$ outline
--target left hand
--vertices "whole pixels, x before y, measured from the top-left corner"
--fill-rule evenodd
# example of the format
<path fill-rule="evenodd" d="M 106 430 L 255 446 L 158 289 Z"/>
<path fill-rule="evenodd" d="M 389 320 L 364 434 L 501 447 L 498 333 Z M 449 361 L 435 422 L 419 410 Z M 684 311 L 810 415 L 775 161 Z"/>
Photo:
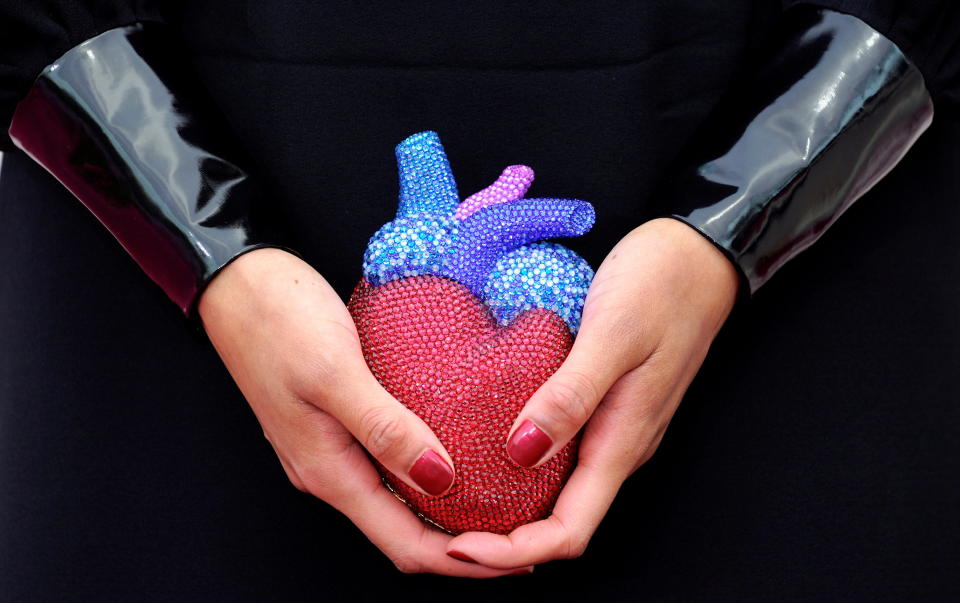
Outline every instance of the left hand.
<path fill-rule="evenodd" d="M 690 382 L 700 367 L 710 345 L 734 305 L 739 281 L 734 265 L 704 237 L 682 222 L 666 218 L 653 220 L 633 230 L 614 247 L 597 271 L 586 300 L 581 329 L 564 364 L 530 399 L 516 421 L 507 442 L 507 452 L 518 463 L 532 467 L 549 459 L 586 425 L 580 447 L 578 463 L 549 518 L 519 527 L 508 535 L 473 532 L 460 535 L 447 543 L 447 552 L 458 558 L 466 557 L 492 568 L 512 568 L 581 555 L 625 479 L 652 455 Z"/>

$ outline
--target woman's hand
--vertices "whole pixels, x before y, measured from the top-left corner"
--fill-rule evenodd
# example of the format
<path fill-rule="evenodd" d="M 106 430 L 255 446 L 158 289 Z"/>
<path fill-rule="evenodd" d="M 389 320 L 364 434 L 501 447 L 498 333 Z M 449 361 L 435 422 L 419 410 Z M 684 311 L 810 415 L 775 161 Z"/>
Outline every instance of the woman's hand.
<path fill-rule="evenodd" d="M 200 300 L 199 311 L 210 339 L 256 415 L 290 480 L 299 489 L 317 496 L 348 516 L 403 572 L 427 572 L 470 577 L 489 577 L 511 573 L 529 573 L 529 568 L 506 572 L 456 560 L 444 554 L 450 537 L 428 527 L 382 485 L 381 478 L 364 451 L 363 446 L 394 474 L 421 492 L 436 495 L 448 490 L 455 478 L 451 458 L 428 426 L 391 396 L 378 384 L 366 365 L 352 318 L 335 292 L 317 272 L 295 256 L 273 248 L 249 252 L 230 264 L 212 281 Z"/>
<path fill-rule="evenodd" d="M 681 221 L 658 218 L 632 231 L 615 246 L 597 271 L 586 300 L 581 329 L 566 361 L 526 404 L 505 444 L 508 454 L 518 463 L 529 467 L 548 460 L 586 424 L 576 468 L 548 519 L 523 526 L 505 536 L 475 532 L 460 535 L 448 543 L 448 554 L 467 557 L 489 567 L 508 568 L 581 555 L 624 480 L 653 454 L 685 391 L 700 366 L 711 343 L 733 306 L 739 278 L 731 262 L 705 238 Z"/>

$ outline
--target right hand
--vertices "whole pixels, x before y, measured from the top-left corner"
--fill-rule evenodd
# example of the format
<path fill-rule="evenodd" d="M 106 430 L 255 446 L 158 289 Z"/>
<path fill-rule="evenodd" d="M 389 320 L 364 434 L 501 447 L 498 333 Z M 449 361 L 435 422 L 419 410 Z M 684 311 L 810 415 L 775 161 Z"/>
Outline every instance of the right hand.
<path fill-rule="evenodd" d="M 486 577 L 529 572 L 532 568 L 497 570 L 453 559 L 445 553 L 451 537 L 427 526 L 383 486 L 379 475 L 363 448 L 404 482 L 426 494 L 437 495 L 449 489 L 454 480 L 453 461 L 428 426 L 381 387 L 365 363 L 354 323 L 338 295 L 314 269 L 293 255 L 277 249 L 260 249 L 242 255 L 214 278 L 200 299 L 199 310 L 207 335 L 252 408 L 291 482 L 300 490 L 311 493 L 345 514 L 403 573 L 427 572 L 468 577 Z"/>

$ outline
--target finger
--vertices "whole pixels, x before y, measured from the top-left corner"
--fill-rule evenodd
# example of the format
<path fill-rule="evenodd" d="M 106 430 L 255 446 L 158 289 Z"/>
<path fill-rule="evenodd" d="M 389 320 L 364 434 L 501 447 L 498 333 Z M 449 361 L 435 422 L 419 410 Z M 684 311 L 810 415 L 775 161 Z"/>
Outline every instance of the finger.
<path fill-rule="evenodd" d="M 351 498 L 349 504 L 340 509 L 370 540 L 379 549 L 390 558 L 399 570 L 405 573 L 429 573 L 472 578 L 489 578 L 510 575 L 522 575 L 531 573 L 534 569 L 529 566 L 494 568 L 480 564 L 458 560 L 446 555 L 447 546 L 452 537 L 429 527 L 413 515 L 407 507 L 381 485 L 378 480 L 372 491 L 362 490 L 359 495 Z M 368 466 L 369 471 L 375 471 L 372 466 Z"/>
<path fill-rule="evenodd" d="M 364 364 L 360 369 L 349 370 L 346 366 L 335 395 L 327 394 L 321 408 L 335 417 L 363 446 L 373 456 L 392 473 L 417 490 L 431 496 L 441 495 L 453 485 L 455 478 L 454 466 L 451 458 L 431 429 L 415 414 L 390 395 L 375 379 Z"/>
<path fill-rule="evenodd" d="M 296 489 L 302 492 L 308 492 L 306 485 L 294 467 L 281 451 L 274 443 L 272 439 L 267 434 L 264 430 L 265 438 L 271 446 L 275 453 L 289 481 Z"/>
<path fill-rule="evenodd" d="M 588 424 L 580 449 L 578 465 L 561 493 L 551 518 L 523 526 L 506 536 L 470 532 L 455 538 L 449 543 L 448 552 L 469 556 L 478 562 L 495 567 L 504 567 L 516 564 L 537 564 L 554 559 L 575 557 L 583 553 L 589 540 L 607 511 L 623 482 L 633 471 L 640 460 L 649 457 L 649 451 L 655 448 L 666 421 L 663 414 L 649 410 L 658 408 L 669 409 L 668 416 L 683 392 L 687 371 L 663 371 L 666 356 L 654 353 L 646 362 L 617 381 L 607 394 Z M 637 404 L 645 397 L 649 403 Z"/>
<path fill-rule="evenodd" d="M 615 353 L 585 324 L 564 363 L 530 398 L 516 419 L 507 438 L 506 450 L 512 460 L 523 467 L 533 467 L 551 458 L 581 429 L 593 413 L 606 393 L 619 377 L 632 367 L 625 363 L 625 355 Z"/>
<path fill-rule="evenodd" d="M 522 526 L 507 535 L 498 535 L 481 532 L 470 532 L 455 537 L 447 543 L 447 554 L 456 557 L 467 557 L 483 565 L 495 568 L 507 568 L 537 564 L 556 559 L 566 559 L 578 557 L 584 552 L 589 541 L 613 500 L 623 479 L 601 470 L 596 465 L 579 465 L 562 492 L 552 515 L 547 519 Z"/>
<path fill-rule="evenodd" d="M 676 401 L 682 396 L 682 387 L 674 380 L 658 378 L 656 367 L 644 365 L 622 377 L 607 395 L 587 426 L 580 444 L 579 456 L 582 461 L 594 465 L 600 465 L 624 480 L 652 455 L 677 405 Z"/>

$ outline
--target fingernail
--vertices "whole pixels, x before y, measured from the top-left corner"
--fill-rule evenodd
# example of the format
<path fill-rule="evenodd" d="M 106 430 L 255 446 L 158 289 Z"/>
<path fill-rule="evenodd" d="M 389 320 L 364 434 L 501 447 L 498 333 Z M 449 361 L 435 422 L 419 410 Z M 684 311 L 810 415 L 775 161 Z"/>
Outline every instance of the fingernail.
<path fill-rule="evenodd" d="M 451 468 L 438 453 L 432 450 L 427 450 L 414 464 L 409 471 L 410 477 L 418 486 L 431 495 L 439 495 L 448 489 L 454 480 L 454 474 Z"/>
<path fill-rule="evenodd" d="M 460 561 L 471 563 L 477 563 L 477 561 L 465 554 L 461 552 L 453 550 L 454 551 L 448 551 L 447 554 L 449 556 Z"/>
<path fill-rule="evenodd" d="M 506 575 L 513 576 L 529 575 L 533 573 L 533 569 L 531 568 L 529 569 L 522 569 L 512 572 Z"/>
<path fill-rule="evenodd" d="M 537 463 L 552 445 L 552 439 L 527 418 L 513 434 L 507 445 L 508 455 L 518 464 L 525 467 L 531 467 Z"/>

